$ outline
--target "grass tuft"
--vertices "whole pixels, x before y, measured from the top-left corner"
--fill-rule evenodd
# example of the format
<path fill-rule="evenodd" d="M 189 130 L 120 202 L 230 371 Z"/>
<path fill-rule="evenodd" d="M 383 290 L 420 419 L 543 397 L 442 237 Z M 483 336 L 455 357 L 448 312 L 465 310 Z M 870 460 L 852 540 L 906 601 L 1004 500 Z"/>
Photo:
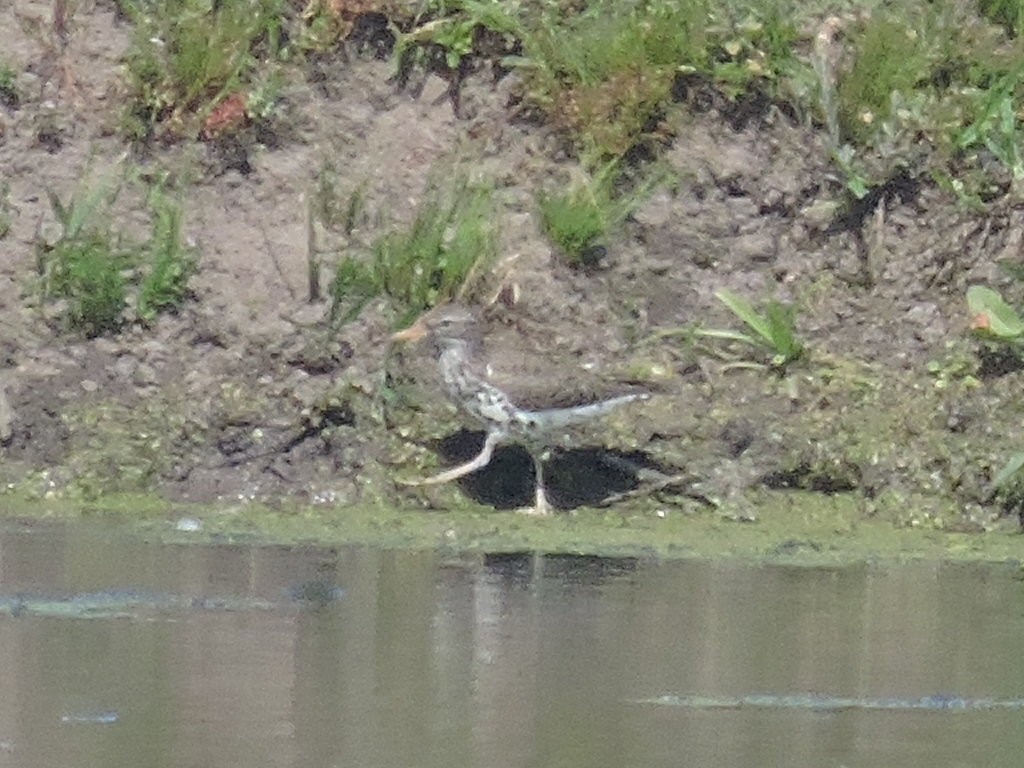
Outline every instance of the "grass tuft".
<path fill-rule="evenodd" d="M 151 190 L 150 202 L 153 218 L 152 234 L 144 250 L 144 272 L 139 287 L 137 310 L 140 319 L 150 324 L 160 313 L 179 310 L 189 295 L 188 281 L 195 272 L 198 263 L 194 253 L 184 245 L 182 237 L 182 212 L 180 203 L 158 188 Z"/>
<path fill-rule="evenodd" d="M 544 12 L 538 20 L 523 25 L 522 44 L 528 98 L 553 117 L 556 122 L 579 137 L 582 152 L 606 160 L 620 157 L 655 133 L 662 111 L 670 99 L 673 84 L 680 71 L 706 69 L 710 55 L 707 39 L 708 7 L 704 0 L 657 0 L 652 2 L 626 3 L 601 0 L 574 16 L 563 16 L 560 10 Z"/>
<path fill-rule="evenodd" d="M 609 199 L 599 198 L 589 187 L 581 186 L 567 192 L 548 196 L 541 196 L 538 201 L 545 232 L 564 254 L 572 265 L 581 267 L 586 259 L 587 254 L 608 230 L 611 218 Z"/>
<path fill-rule="evenodd" d="M 20 107 L 22 96 L 17 84 L 17 75 L 14 69 L 9 65 L 0 61 L 0 105 L 7 107 L 11 109 L 16 109 Z"/>
<path fill-rule="evenodd" d="M 989 154 L 994 155 L 1010 173 L 1008 188 L 1019 196 L 1024 190 L 1024 157 L 1016 105 L 1023 95 L 1024 46 L 977 14 L 973 7 L 965 4 L 912 4 L 877 10 L 843 27 L 842 44 L 835 42 L 827 46 L 835 60 L 846 60 L 846 65 L 825 66 L 828 56 L 814 56 L 814 69 L 820 81 L 820 101 L 832 143 L 834 159 L 850 190 L 859 198 L 891 177 L 893 165 L 942 180 L 966 200 L 992 196 Z"/>
<path fill-rule="evenodd" d="M 10 231 L 12 224 L 13 207 L 10 202 L 10 186 L 6 181 L 0 184 L 0 240 L 6 237 Z"/>
<path fill-rule="evenodd" d="M 95 233 L 83 237 L 62 241 L 52 253 L 52 268 L 49 274 L 49 295 L 67 299 L 66 320 L 70 328 L 81 331 L 89 338 L 117 331 L 121 325 L 126 304 L 126 290 L 123 272 L 129 261 L 128 255 L 118 250 L 112 242 L 101 234 Z"/>
<path fill-rule="evenodd" d="M 617 186 L 626 184 L 622 171 L 622 163 L 612 162 L 607 164 L 594 175 L 572 185 L 567 191 L 551 194 L 539 194 L 537 199 L 543 230 L 564 255 L 571 267 L 588 268 L 596 266 L 603 249 L 602 239 L 628 216 L 662 178 L 662 174 L 655 172 L 629 190 L 620 192 Z"/>
<path fill-rule="evenodd" d="M 40 243 L 37 254 L 44 299 L 62 299 L 65 303 L 64 315 L 66 328 L 92 337 L 116 331 L 120 327 L 126 303 L 125 281 L 122 273 L 132 258 L 109 226 L 107 212 L 119 193 L 120 186 L 101 183 L 93 188 L 80 188 L 65 205 L 54 192 L 49 192 L 51 208 L 61 228 L 61 236 L 50 248 Z"/>
<path fill-rule="evenodd" d="M 431 0 L 426 4 L 428 21 L 408 33 L 398 35 L 397 51 L 405 60 L 416 59 L 417 48 L 429 48 L 419 59 L 443 59 L 449 69 L 457 68 L 468 55 L 495 56 L 501 66 L 517 69 L 522 77 L 522 95 L 527 106 L 542 113 L 572 138 L 578 151 L 597 165 L 624 157 L 639 149 L 654 150 L 668 139 L 667 112 L 686 90 L 682 83 L 694 77 L 717 87 L 728 100 L 754 91 L 759 96 L 782 94 L 781 84 L 797 74 L 811 80 L 810 68 L 796 57 L 800 41 L 795 13 L 777 0 L 758 0 L 719 4 L 701 0 L 598 0 L 590 3 L 554 2 L 504 2 L 500 0 Z"/>
<path fill-rule="evenodd" d="M 117 332 L 126 322 L 135 319 L 149 323 L 160 313 L 179 308 L 187 297 L 187 282 L 197 267 L 194 255 L 181 244 L 181 206 L 159 189 L 151 190 L 150 203 L 154 220 L 152 234 L 145 244 L 133 244 L 112 229 L 110 209 L 120 193 L 120 184 L 98 184 L 92 187 L 83 185 L 65 205 L 55 193 L 49 193 L 52 210 L 61 228 L 60 237 L 51 246 L 41 242 L 36 246 L 43 302 L 59 302 L 63 330 L 91 337 Z"/>
<path fill-rule="evenodd" d="M 212 117 L 220 130 L 224 112 L 235 111 L 235 105 L 246 105 L 260 65 L 279 56 L 284 0 L 122 0 L 124 11 L 135 23 L 135 34 L 127 58 L 130 100 L 124 120 L 126 133 L 133 139 L 144 140 L 160 130 L 171 136 L 196 136 L 206 120 Z"/>
<path fill-rule="evenodd" d="M 331 288 L 330 323 L 341 324 L 354 319 L 368 302 L 379 296 L 385 296 L 396 311 L 399 324 L 405 324 L 424 310 L 459 294 L 473 274 L 494 258 L 496 246 L 491 218 L 491 188 L 471 185 L 460 179 L 449 193 L 439 195 L 439 200 L 423 205 L 409 229 L 387 234 L 376 242 L 368 259 L 348 254 L 339 262 Z"/>
<path fill-rule="evenodd" d="M 980 11 L 985 17 L 1002 26 L 1008 35 L 1015 38 L 1019 37 L 1024 29 L 1024 0 L 978 0 L 978 6 Z"/>

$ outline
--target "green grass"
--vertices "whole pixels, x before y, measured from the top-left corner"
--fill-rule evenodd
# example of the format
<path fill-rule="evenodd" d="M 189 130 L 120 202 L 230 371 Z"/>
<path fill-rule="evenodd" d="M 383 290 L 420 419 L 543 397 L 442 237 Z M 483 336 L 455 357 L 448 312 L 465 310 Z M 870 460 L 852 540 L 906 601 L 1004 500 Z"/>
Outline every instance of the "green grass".
<path fill-rule="evenodd" d="M 723 290 L 716 293 L 716 297 L 745 324 L 749 332 L 726 330 L 701 329 L 696 332 L 698 336 L 741 343 L 747 346 L 767 351 L 770 355 L 769 366 L 781 372 L 804 356 L 805 350 L 796 333 L 794 307 L 774 301 L 768 301 L 763 310 L 759 311 L 747 300 L 728 291 Z M 733 363 L 734 367 L 741 364 Z"/>
<path fill-rule="evenodd" d="M 135 33 L 126 59 L 130 98 L 125 118 L 126 132 L 134 139 L 145 139 L 159 130 L 168 135 L 195 136 L 204 122 L 224 100 L 237 94 L 256 95 L 265 102 L 266 98 L 257 84 L 279 55 L 283 18 L 284 0 L 225 0 L 215 3 L 210 0 L 121 0 L 123 9 L 135 24 Z"/>
<path fill-rule="evenodd" d="M 680 76 L 699 74 L 718 83 L 731 97 L 773 81 L 792 67 L 796 28 L 779 2 L 713 4 L 708 0 L 604 0 L 583 4 L 552 1 L 510 3 L 499 0 L 434 0 L 427 4 L 424 21 L 405 34 L 397 30 L 397 55 L 403 67 L 410 58 L 432 59 L 420 50 L 439 51 L 446 66 L 455 69 L 466 56 L 499 54 L 502 65 L 519 69 L 523 79 L 523 94 L 527 102 L 574 138 L 578 151 L 596 166 L 622 157 L 638 146 L 664 142 L 663 118 L 673 99 L 673 90 Z"/>
<path fill-rule="evenodd" d="M 841 10 L 781 0 L 599 0 L 583 4 L 560 0 L 431 0 L 410 32 L 396 31 L 401 57 L 420 47 L 440 52 L 450 68 L 470 56 L 495 57 L 502 66 L 519 70 L 522 102 L 569 136 L 586 169 L 593 171 L 608 162 L 652 154 L 671 139 L 679 126 L 669 118 L 674 103 L 691 90 L 716 92 L 720 102 L 766 99 L 826 130 L 828 152 L 848 195 L 862 197 L 900 171 L 944 181 L 966 200 L 989 200 L 1007 191 L 1024 196 L 1024 161 L 1018 105 L 1024 98 L 1024 44 L 1020 37 L 1024 8 L 1023 0 L 981 0 L 977 3 L 915 0 L 886 4 L 846 3 Z M 566 241 L 600 229 L 599 216 L 582 201 L 565 195 L 546 202 L 556 218 L 576 218 Z M 1002 163 L 1010 182 L 993 178 L 986 163 L 989 153 Z M 500 46 L 484 46 L 488 36 L 504 41 Z"/>
<path fill-rule="evenodd" d="M 1002 26 L 1008 35 L 1018 38 L 1024 30 L 1024 2 L 1020 0 L 978 0 L 978 8 L 985 17 Z"/>
<path fill-rule="evenodd" d="M 451 70 L 457 69 L 465 59 L 474 53 L 474 37 L 477 29 L 495 21 L 486 15 L 486 6 L 458 3 L 453 6 L 466 12 L 447 15 L 447 2 L 430 2 L 425 13 L 435 17 L 416 26 L 407 33 L 392 24 L 392 31 L 396 39 L 393 59 L 400 77 L 416 65 L 430 67 L 436 62 Z M 480 15 L 474 14 L 474 10 L 485 11 Z"/>
<path fill-rule="evenodd" d="M 0 62 L 0 105 L 14 109 L 19 108 L 21 100 L 21 94 L 16 82 L 17 74 L 11 66 L 3 62 Z"/>
<path fill-rule="evenodd" d="M 562 253 L 570 265 L 577 267 L 589 266 L 589 254 L 614 225 L 624 218 L 628 210 L 615 200 L 613 184 L 615 166 L 610 166 L 594 177 L 575 184 L 566 191 L 552 194 L 540 194 L 537 199 L 543 230 Z"/>
<path fill-rule="evenodd" d="M 614 0 L 599 0 L 573 15 L 552 4 L 534 18 L 520 18 L 518 29 L 523 54 L 516 62 L 524 76 L 527 99 L 551 117 L 555 123 L 577 137 L 581 153 L 600 162 L 621 157 L 638 144 L 654 139 L 677 76 L 682 72 L 707 70 L 712 53 L 708 38 L 709 4 L 702 0 L 655 0 L 651 2 L 618 2 Z"/>
<path fill-rule="evenodd" d="M 128 254 L 118 251 L 113 243 L 99 234 L 61 242 L 52 254 L 53 266 L 49 276 L 49 294 L 67 300 L 66 320 L 70 328 L 82 332 L 89 338 L 117 331 L 121 325 L 126 304 L 126 289 L 123 271 L 129 263 Z"/>
<path fill-rule="evenodd" d="M 1024 134 L 1022 134 L 1017 104 L 1024 91 L 1019 85 L 1024 74 L 1024 59 L 1020 70 L 1000 77 L 990 88 L 978 94 L 973 104 L 972 121 L 957 135 L 957 145 L 962 151 L 983 148 L 989 152 L 1010 172 L 1010 190 L 1019 200 L 1024 194 Z"/>
<path fill-rule="evenodd" d="M 61 236 L 52 244 L 37 243 L 37 254 L 42 300 L 46 303 L 58 302 L 63 330 L 92 337 L 113 333 L 132 320 L 151 322 L 159 313 L 178 309 L 187 297 L 187 283 L 196 267 L 194 255 L 181 244 L 181 207 L 158 189 L 152 190 L 150 201 L 153 215 L 153 231 L 148 241 L 140 244 L 133 243 L 112 228 L 111 208 L 122 189 L 119 183 L 83 184 L 65 204 L 55 193 L 49 192 L 51 207 L 61 229 Z"/>
<path fill-rule="evenodd" d="M 0 240 L 6 237 L 10 230 L 12 225 L 12 216 L 13 208 L 10 202 L 10 187 L 8 183 L 4 182 L 0 184 Z"/>
<path fill-rule="evenodd" d="M 864 143 L 872 137 L 876 126 L 889 118 L 894 107 L 893 93 L 911 93 L 919 83 L 925 83 L 929 75 L 929 62 L 919 44 L 918 33 L 908 25 L 882 14 L 875 14 L 861 29 L 856 40 L 856 54 L 851 68 L 841 79 L 838 90 L 841 139 Z"/>
<path fill-rule="evenodd" d="M 1004 195 L 1024 196 L 1024 143 L 1018 106 L 1024 99 L 1024 43 L 1020 38 L 1024 0 L 980 0 L 976 3 L 915 0 L 886 4 L 847 3 L 843 11 L 782 0 L 596 0 L 587 4 L 564 0 L 425 0 L 414 11 L 395 11 L 391 19 L 397 65 L 459 68 L 467 58 L 483 58 L 518 73 L 521 104 L 565 133 L 586 170 L 595 174 L 608 163 L 650 156 L 672 140 L 686 140 L 671 113 L 688 92 L 712 91 L 719 103 L 764 97 L 827 133 L 826 146 L 844 194 L 858 199 L 899 172 L 936 179 L 970 202 L 984 202 Z M 197 136 L 228 107 L 243 108 L 247 120 L 267 120 L 273 115 L 282 87 L 279 64 L 289 56 L 331 49 L 352 27 L 352 18 L 323 2 L 307 4 L 304 14 L 289 0 L 118 0 L 136 28 L 126 60 L 130 98 L 125 126 L 130 137 Z M 573 261 L 599 241 L 610 225 L 603 209 L 611 202 L 575 189 L 541 199 L 547 231 Z M 1006 174 L 991 174 L 990 155 L 998 160 Z M 4 69 L 0 68 L 0 94 L 3 98 Z"/>
<path fill-rule="evenodd" d="M 197 269 L 197 260 L 194 253 L 182 242 L 182 212 L 180 203 L 170 197 L 162 190 L 156 188 L 151 191 L 150 202 L 153 218 L 152 234 L 149 241 L 143 249 L 143 272 L 138 291 L 137 313 L 144 322 L 152 322 L 160 313 L 176 311 L 183 305 L 189 294 L 188 281 Z"/>
<path fill-rule="evenodd" d="M 567 192 L 540 196 L 538 202 L 545 232 L 574 266 L 583 266 L 588 253 L 608 231 L 612 218 L 609 198 L 596 196 L 589 187 L 581 186 Z"/>
<path fill-rule="evenodd" d="M 831 135 L 836 164 L 851 190 L 858 196 L 890 178 L 896 168 L 909 169 L 915 176 L 928 175 L 945 181 L 966 199 L 993 197 L 991 175 L 985 168 L 985 154 L 995 155 L 1009 174 L 1008 190 L 1019 195 L 1024 176 L 1020 121 L 1015 106 L 1024 94 L 1024 45 L 980 15 L 971 4 L 909 2 L 875 10 L 843 28 L 842 63 L 833 69 L 823 66 L 820 56 L 812 62 L 819 81 L 819 113 Z"/>
<path fill-rule="evenodd" d="M 492 191 L 490 187 L 470 185 L 463 180 L 456 180 L 449 191 L 435 191 L 435 199 L 423 205 L 410 227 L 384 236 L 373 245 L 371 254 L 364 258 L 350 254 L 343 257 L 338 264 L 330 289 L 331 299 L 329 318 L 332 324 L 345 323 L 356 317 L 368 302 L 380 296 L 386 297 L 397 316 L 397 325 L 405 324 L 424 310 L 460 293 L 469 279 L 494 257 L 496 252 L 490 198 Z"/>
<path fill-rule="evenodd" d="M 92 337 L 116 331 L 122 323 L 127 300 L 124 273 L 134 257 L 109 226 L 108 210 L 120 191 L 116 185 L 100 184 L 90 189 L 85 187 L 64 204 L 55 193 L 50 193 L 51 208 L 62 229 L 61 238 L 51 247 L 39 246 L 38 259 L 45 299 L 61 299 L 66 306 L 63 313 L 65 328 Z"/>
<path fill-rule="evenodd" d="M 633 184 L 632 188 L 619 191 L 618 185 L 627 186 L 627 180 L 623 178 L 621 163 L 613 162 L 607 164 L 593 175 L 576 182 L 563 192 L 538 194 L 537 201 L 543 230 L 560 251 L 571 266 L 581 268 L 596 267 L 594 254 L 612 228 L 621 223 L 642 201 L 656 184 L 664 178 L 658 171 L 648 173 L 647 178 Z"/>
<path fill-rule="evenodd" d="M 783 0 L 596 0 L 587 4 L 561 0 L 426 0 L 410 15 L 396 11 L 391 18 L 397 66 L 439 66 L 458 70 L 467 58 L 483 58 L 518 72 L 521 103 L 566 134 L 590 173 L 610 162 L 656 154 L 680 128 L 670 117 L 675 103 L 691 92 L 711 89 L 727 104 L 752 96 L 771 101 L 825 129 L 830 157 L 847 193 L 859 198 L 892 177 L 894 169 L 941 180 L 967 200 L 998 198 L 1005 190 L 1024 196 L 1024 151 L 1017 105 L 1024 97 L 1024 45 L 1019 38 L 1024 11 L 1023 0 L 980 0 L 976 3 L 912 0 L 883 5 L 847 4 L 845 12 Z M 130 137 L 195 136 L 225 112 L 242 108 L 248 120 L 266 120 L 273 114 L 282 86 L 278 68 L 283 59 L 309 51 L 329 51 L 353 26 L 351 17 L 322 2 L 307 5 L 304 13 L 285 0 L 118 0 L 136 28 L 126 61 L 130 95 L 126 124 Z M 567 223 L 567 230 L 552 234 L 574 254 L 587 249 L 580 241 L 600 239 L 601 213 L 569 193 L 544 200 L 551 218 Z M 986 158 L 992 154 L 1005 168 L 1010 182 L 990 177 Z M 832 24 L 833 40 L 824 31 Z"/>
<path fill-rule="evenodd" d="M 114 331 L 120 326 L 126 302 L 126 295 L 122 271 L 127 265 L 129 257 L 109 227 L 107 212 L 119 193 L 119 185 L 105 183 L 79 189 L 65 205 L 53 191 L 49 193 L 51 209 L 61 228 L 61 237 L 51 246 L 37 243 L 37 258 L 44 300 L 63 300 L 65 307 L 62 314 L 65 329 L 81 332 L 90 337 Z"/>

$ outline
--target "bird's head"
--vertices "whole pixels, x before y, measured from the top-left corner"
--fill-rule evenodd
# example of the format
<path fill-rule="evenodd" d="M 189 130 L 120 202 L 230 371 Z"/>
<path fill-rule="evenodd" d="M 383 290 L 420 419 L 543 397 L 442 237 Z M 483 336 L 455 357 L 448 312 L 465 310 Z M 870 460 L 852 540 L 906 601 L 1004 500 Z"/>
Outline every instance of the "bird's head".
<path fill-rule="evenodd" d="M 440 305 L 422 315 L 409 327 L 392 335 L 391 340 L 397 342 L 417 342 L 426 338 L 440 351 L 455 348 L 463 348 L 475 343 L 478 335 L 478 319 L 473 311 L 461 305 Z"/>

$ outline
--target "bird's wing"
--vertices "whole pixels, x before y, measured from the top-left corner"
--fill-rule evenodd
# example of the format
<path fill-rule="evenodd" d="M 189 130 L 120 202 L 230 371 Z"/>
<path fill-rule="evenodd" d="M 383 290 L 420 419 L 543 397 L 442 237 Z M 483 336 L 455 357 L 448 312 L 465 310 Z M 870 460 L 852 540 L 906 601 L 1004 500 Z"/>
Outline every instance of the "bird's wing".
<path fill-rule="evenodd" d="M 622 395 L 641 394 L 643 390 L 616 379 L 607 379 L 593 374 L 578 365 L 565 364 L 537 363 L 526 359 L 496 360 L 489 365 L 486 372 L 486 380 L 493 385 L 506 393 L 514 405 L 525 410 L 546 410 L 572 407 L 594 403 Z"/>

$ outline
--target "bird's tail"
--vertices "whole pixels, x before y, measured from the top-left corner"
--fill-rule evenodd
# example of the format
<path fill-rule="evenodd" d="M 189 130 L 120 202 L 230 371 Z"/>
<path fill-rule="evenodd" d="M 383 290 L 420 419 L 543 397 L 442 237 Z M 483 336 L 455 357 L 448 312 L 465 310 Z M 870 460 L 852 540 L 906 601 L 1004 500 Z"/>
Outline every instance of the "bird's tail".
<path fill-rule="evenodd" d="M 632 402 L 646 401 L 652 396 L 648 393 L 632 393 L 580 406 L 547 409 L 532 412 L 539 421 L 550 428 L 564 428 L 587 422 L 595 418 L 603 415 L 618 407 Z"/>

